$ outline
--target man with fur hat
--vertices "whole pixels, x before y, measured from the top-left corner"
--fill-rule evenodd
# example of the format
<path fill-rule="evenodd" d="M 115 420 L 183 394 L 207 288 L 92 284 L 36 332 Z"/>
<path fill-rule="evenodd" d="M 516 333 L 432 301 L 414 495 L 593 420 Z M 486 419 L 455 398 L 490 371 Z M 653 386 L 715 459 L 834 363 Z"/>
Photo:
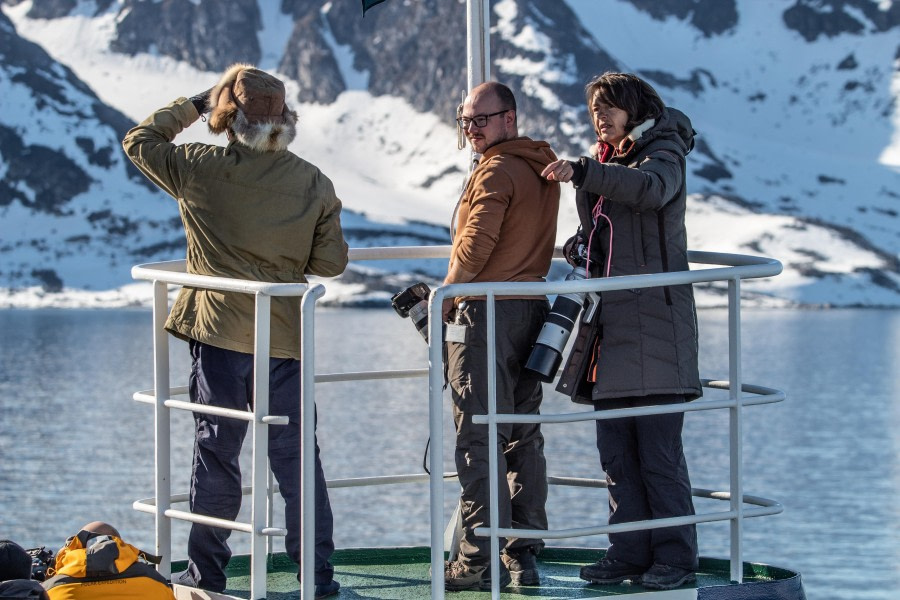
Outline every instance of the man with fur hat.
<path fill-rule="evenodd" d="M 237 64 L 228 69 L 214 88 L 190 99 L 181 98 L 158 110 L 127 134 L 122 144 L 128 157 L 147 177 L 177 200 L 187 239 L 187 270 L 194 274 L 272 282 L 306 282 L 306 275 L 335 276 L 344 271 L 348 258 L 340 220 L 341 204 L 330 181 L 319 169 L 286 149 L 296 135 L 297 116 L 285 103 L 285 87 L 280 80 L 249 65 Z M 166 323 L 166 330 L 189 343 L 192 363 L 189 389 L 192 403 L 245 410 L 252 406 L 254 329 L 254 296 L 186 287 L 181 290 Z M 297 563 L 300 558 L 299 354 L 300 326 L 299 301 L 275 297 L 271 304 L 270 413 L 289 416 L 290 425 L 269 428 L 269 460 L 286 503 L 287 552 Z M 241 501 L 240 451 L 247 429 L 247 422 L 194 412 L 195 442 L 190 499 L 191 512 L 232 520 L 237 517 Z M 175 582 L 220 592 L 226 587 L 225 568 L 232 554 L 226 542 L 231 531 L 194 523 L 188 542 L 189 568 Z M 316 446 L 316 598 L 335 594 L 340 586 L 332 578 L 332 515 L 319 454 Z M 209 110 L 209 131 L 228 135 L 227 147 L 200 143 L 174 144 L 172 140 Z"/>

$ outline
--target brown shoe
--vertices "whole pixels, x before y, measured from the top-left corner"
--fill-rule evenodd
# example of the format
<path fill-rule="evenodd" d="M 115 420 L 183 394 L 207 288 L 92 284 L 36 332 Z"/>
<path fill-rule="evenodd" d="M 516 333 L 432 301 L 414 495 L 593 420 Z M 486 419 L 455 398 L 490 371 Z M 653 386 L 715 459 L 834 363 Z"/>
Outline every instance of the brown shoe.
<path fill-rule="evenodd" d="M 540 578 L 537 566 L 536 557 L 531 548 L 525 548 L 517 552 L 502 553 L 501 558 L 511 577 L 511 581 L 514 586 L 536 586 L 540 585 Z"/>
<path fill-rule="evenodd" d="M 491 572 L 490 565 L 469 566 L 460 561 L 447 561 L 445 565 L 445 587 L 446 591 L 481 590 L 491 590 Z M 509 585 L 511 581 L 510 573 L 505 566 L 501 564 L 500 569 L 500 589 Z"/>

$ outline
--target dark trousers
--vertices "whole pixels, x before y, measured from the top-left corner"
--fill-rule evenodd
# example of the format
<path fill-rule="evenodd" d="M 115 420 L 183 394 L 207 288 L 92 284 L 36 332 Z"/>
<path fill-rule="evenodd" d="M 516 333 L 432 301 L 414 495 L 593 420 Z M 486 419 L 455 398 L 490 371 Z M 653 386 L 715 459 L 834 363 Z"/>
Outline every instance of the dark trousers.
<path fill-rule="evenodd" d="M 239 457 L 249 422 L 194 412 L 195 438 L 190 497 L 190 512 L 231 520 L 237 518 L 242 500 Z M 300 557 L 300 366 L 297 360 L 271 358 L 270 363 L 270 414 L 289 416 L 289 425 L 269 425 L 268 459 L 285 504 L 286 552 L 299 565 Z M 190 399 L 194 403 L 241 410 L 252 408 L 253 355 L 218 348 L 191 340 L 192 367 L 189 382 Z M 203 589 L 222 592 L 226 585 L 225 569 L 232 554 L 227 542 L 232 530 L 193 523 L 188 540 L 189 567 Z M 316 443 L 315 469 L 316 523 L 315 576 L 317 584 L 330 582 L 334 571 L 329 561 L 334 549 L 332 537 L 333 517 L 318 448 Z"/>
<path fill-rule="evenodd" d="M 490 538 L 474 536 L 473 528 L 489 525 L 489 461 L 488 426 L 472 424 L 472 415 L 488 413 L 486 305 L 485 301 L 470 301 L 458 310 L 457 322 L 468 327 L 466 343 L 447 343 L 448 382 L 450 386 L 457 434 L 455 460 L 461 487 L 461 512 L 463 531 L 458 559 L 472 566 L 488 564 L 490 554 Z M 539 424 L 503 424 L 498 426 L 498 484 L 499 528 L 547 529 L 547 519 L 545 507 L 547 496 L 546 462 L 543 453 L 544 441 Z M 538 414 L 542 399 L 542 389 L 537 374 L 523 368 L 549 310 L 546 300 L 501 300 L 496 302 L 496 358 L 497 412 L 509 414 Z M 538 539 L 501 538 L 499 548 L 513 554 L 529 547 L 539 550 L 544 544 Z"/>
<path fill-rule="evenodd" d="M 607 475 L 610 524 L 695 514 L 691 494 L 691 486 L 681 438 L 684 413 L 667 414 L 596 421 L 597 441 L 602 466 Z M 656 563 L 694 570 L 698 568 L 698 554 L 696 525 L 682 526 L 609 534 L 610 545 L 606 557 L 648 568 Z M 603 401 L 596 405 L 597 409 L 630 407 L 640 405 L 682 403 L 684 396 L 669 395 Z"/>

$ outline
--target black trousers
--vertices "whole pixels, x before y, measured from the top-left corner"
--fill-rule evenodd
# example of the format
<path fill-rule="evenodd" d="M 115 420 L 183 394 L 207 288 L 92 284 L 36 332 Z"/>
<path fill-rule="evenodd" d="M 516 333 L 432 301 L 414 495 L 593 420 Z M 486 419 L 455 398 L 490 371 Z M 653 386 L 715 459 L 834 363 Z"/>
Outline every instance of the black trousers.
<path fill-rule="evenodd" d="M 249 422 L 194 412 L 195 439 L 189 507 L 193 513 L 233 520 L 238 516 L 242 498 L 239 457 Z M 271 358 L 270 363 L 270 414 L 289 416 L 289 425 L 272 425 L 269 429 L 268 459 L 285 503 L 286 552 L 298 564 L 300 560 L 300 367 L 298 360 Z M 246 411 L 252 404 L 253 355 L 241 353 L 191 341 L 192 368 L 189 381 L 189 393 L 191 402 Z M 213 591 L 223 591 L 226 585 L 225 569 L 231 557 L 231 551 L 227 543 L 231 530 L 193 523 L 189 536 L 188 545 L 189 568 L 201 588 Z M 332 581 L 333 568 L 329 561 L 334 549 L 332 537 L 333 517 L 317 443 L 315 457 L 316 530 L 315 535 L 315 577 L 317 585 Z"/>
<path fill-rule="evenodd" d="M 597 441 L 602 466 L 607 475 L 610 524 L 695 514 L 691 494 L 691 486 L 681 438 L 684 413 L 667 414 L 596 421 Z M 656 563 L 694 570 L 698 568 L 698 554 L 696 525 L 682 526 L 609 534 L 610 546 L 607 552 L 608 558 L 647 568 Z M 686 400 L 681 395 L 662 395 L 648 397 L 605 400 L 596 404 L 596 409 L 622 408 L 641 405 L 682 403 Z"/>
<path fill-rule="evenodd" d="M 489 525 L 489 463 L 488 426 L 472 424 L 472 415 L 488 413 L 486 301 L 470 301 L 458 310 L 457 322 L 469 328 L 466 343 L 447 343 L 448 381 L 451 391 L 454 419 L 457 434 L 455 460 L 461 487 L 461 511 L 463 530 L 458 559 L 472 566 L 488 564 L 490 553 L 490 538 L 474 536 L 473 528 Z M 547 529 L 547 519 L 545 507 L 547 496 L 546 462 L 543 453 L 544 441 L 539 424 L 503 424 L 498 427 L 498 486 L 499 528 Z M 519 300 L 496 301 L 496 356 L 497 412 L 511 414 L 538 414 L 542 400 L 542 389 L 537 374 L 523 368 L 549 310 L 547 300 Z M 499 547 L 513 554 L 529 547 L 539 550 L 544 544 L 540 539 L 501 538 Z"/>

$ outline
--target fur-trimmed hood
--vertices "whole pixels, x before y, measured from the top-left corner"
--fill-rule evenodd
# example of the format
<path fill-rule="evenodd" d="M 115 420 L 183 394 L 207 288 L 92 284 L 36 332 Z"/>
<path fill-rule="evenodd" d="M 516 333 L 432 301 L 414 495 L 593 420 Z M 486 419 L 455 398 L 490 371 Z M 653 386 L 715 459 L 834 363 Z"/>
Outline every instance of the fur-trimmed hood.
<path fill-rule="evenodd" d="M 208 129 L 215 134 L 229 132 L 242 144 L 258 151 L 272 151 L 285 150 L 296 136 L 297 115 L 285 103 L 285 85 L 277 78 L 248 64 L 237 63 L 227 69 L 217 85 L 211 89 L 208 102 L 210 111 Z"/>

